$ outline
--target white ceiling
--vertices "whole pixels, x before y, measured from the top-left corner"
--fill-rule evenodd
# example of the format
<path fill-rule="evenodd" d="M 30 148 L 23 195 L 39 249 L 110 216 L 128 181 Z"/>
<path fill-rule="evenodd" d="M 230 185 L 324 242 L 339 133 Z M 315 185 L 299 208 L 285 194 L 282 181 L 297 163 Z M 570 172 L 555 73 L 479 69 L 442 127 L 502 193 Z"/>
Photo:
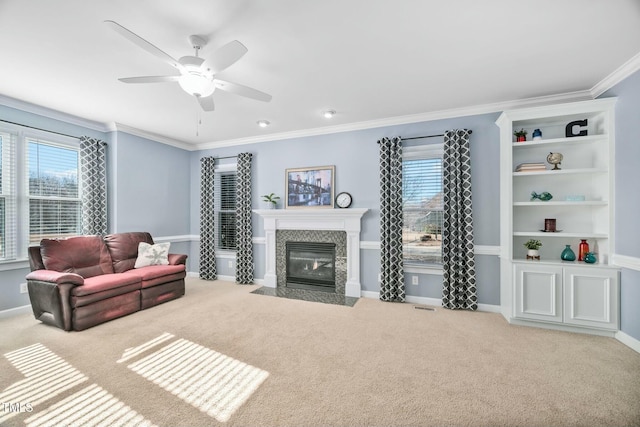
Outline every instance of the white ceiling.
<path fill-rule="evenodd" d="M 0 95 L 105 124 L 112 123 L 198 147 L 220 145 L 278 135 L 327 130 L 356 123 L 374 123 L 396 118 L 592 89 L 640 52 L 640 0 L 629 0 L 158 0 L 0 0 Z M 175 74 L 173 68 L 108 28 L 102 21 L 114 20 L 175 58 L 193 53 L 186 37 L 194 33 L 210 39 L 202 57 L 235 38 L 249 48 L 247 54 L 218 77 L 255 88 L 274 96 L 269 104 L 218 91 L 214 95 L 217 110 L 205 114 L 195 99 L 181 90 L 177 83 L 125 84 L 116 80 L 120 77 Z M 321 111 L 331 108 L 338 112 L 331 121 L 321 117 Z M 272 123 L 267 129 L 259 128 L 255 122 L 264 118 Z"/>

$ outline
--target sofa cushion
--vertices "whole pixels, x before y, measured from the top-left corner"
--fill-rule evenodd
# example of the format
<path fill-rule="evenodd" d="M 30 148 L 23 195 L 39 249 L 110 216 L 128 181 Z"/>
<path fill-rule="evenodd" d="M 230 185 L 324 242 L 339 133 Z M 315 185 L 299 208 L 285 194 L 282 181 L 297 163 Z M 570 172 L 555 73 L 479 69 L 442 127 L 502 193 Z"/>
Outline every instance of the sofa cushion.
<path fill-rule="evenodd" d="M 112 259 L 105 244 L 100 236 L 80 236 L 63 239 L 43 239 L 40 244 L 40 249 L 43 263 L 46 269 L 61 272 L 75 273 L 85 278 L 88 278 L 104 274 L 113 273 Z"/>
<path fill-rule="evenodd" d="M 141 281 L 133 282 L 127 285 L 123 285 L 124 282 L 119 282 L 117 286 L 110 286 L 114 283 L 110 284 L 104 281 L 100 281 L 96 283 L 90 283 L 89 286 L 79 286 L 71 291 L 71 307 L 82 307 L 100 301 L 109 299 L 119 295 L 140 291 Z M 87 279 L 89 280 L 97 279 L 105 276 L 98 276 Z M 109 274 L 108 276 L 113 276 L 113 274 Z M 120 274 L 116 274 L 116 276 L 120 276 Z"/>
<path fill-rule="evenodd" d="M 71 290 L 71 294 L 75 296 L 83 296 L 93 294 L 127 286 L 130 285 L 137 285 L 138 290 L 141 286 L 141 278 L 132 275 L 118 274 L 104 274 L 106 275 L 95 276 L 84 280 L 84 285 L 75 287 Z"/>
<path fill-rule="evenodd" d="M 154 243 L 151 235 L 147 232 L 129 232 L 125 233 L 116 233 L 105 236 L 104 239 L 112 259 L 114 272 L 121 273 L 133 269 L 138 255 L 138 247 L 140 242 L 144 242 L 153 245 Z"/>
<path fill-rule="evenodd" d="M 135 263 L 134 268 L 139 268 L 154 265 L 169 265 L 168 254 L 170 246 L 170 242 L 156 244 L 152 245 L 145 242 L 140 242 L 138 248 L 138 256 Z"/>
<path fill-rule="evenodd" d="M 157 265 L 134 269 L 127 271 L 125 275 L 139 278 L 142 282 L 142 288 L 146 288 L 151 286 L 155 286 L 161 283 L 183 279 L 186 275 L 186 270 L 185 265 L 182 264 L 178 265 Z"/>

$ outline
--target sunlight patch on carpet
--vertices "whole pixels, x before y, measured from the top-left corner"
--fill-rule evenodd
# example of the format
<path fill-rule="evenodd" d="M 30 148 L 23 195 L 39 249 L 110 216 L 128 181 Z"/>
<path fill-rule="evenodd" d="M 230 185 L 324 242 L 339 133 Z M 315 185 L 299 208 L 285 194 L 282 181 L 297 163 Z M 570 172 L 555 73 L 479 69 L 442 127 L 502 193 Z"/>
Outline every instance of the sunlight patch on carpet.
<path fill-rule="evenodd" d="M 11 385 L 0 394 L 0 402 L 10 402 L 16 404 L 28 403 L 31 407 L 60 394 L 87 380 L 86 376 L 66 362 L 43 345 L 39 343 L 4 354 L 8 361 L 26 378 Z M 20 412 L 4 411 L 0 413 L 0 425 Z"/>
<path fill-rule="evenodd" d="M 268 376 L 268 372 L 252 366 L 185 339 L 180 339 L 128 366 L 130 369 L 219 421 L 224 423 L 253 394 Z"/>
<path fill-rule="evenodd" d="M 64 399 L 45 410 L 41 411 L 25 420 L 25 424 L 29 427 L 80 426 L 127 426 L 154 427 L 156 426 L 109 393 L 97 385 L 93 384 Z"/>
<path fill-rule="evenodd" d="M 166 332 L 158 337 L 149 341 L 138 346 L 126 349 L 123 354 L 121 358 L 116 363 L 122 363 L 140 354 L 153 347 L 174 337 L 174 335 Z"/>

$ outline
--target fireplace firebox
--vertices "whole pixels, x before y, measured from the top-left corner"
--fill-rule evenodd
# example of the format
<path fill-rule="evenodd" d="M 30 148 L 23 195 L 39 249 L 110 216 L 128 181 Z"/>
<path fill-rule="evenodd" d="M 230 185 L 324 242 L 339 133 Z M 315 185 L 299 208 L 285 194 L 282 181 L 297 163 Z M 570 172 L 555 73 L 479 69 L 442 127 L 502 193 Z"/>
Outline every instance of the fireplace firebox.
<path fill-rule="evenodd" d="M 300 242 L 288 241 L 286 244 L 286 287 L 293 288 L 324 291 L 327 292 L 335 292 L 336 288 L 336 273 L 335 269 L 336 247 L 336 243 L 306 242 Z"/>

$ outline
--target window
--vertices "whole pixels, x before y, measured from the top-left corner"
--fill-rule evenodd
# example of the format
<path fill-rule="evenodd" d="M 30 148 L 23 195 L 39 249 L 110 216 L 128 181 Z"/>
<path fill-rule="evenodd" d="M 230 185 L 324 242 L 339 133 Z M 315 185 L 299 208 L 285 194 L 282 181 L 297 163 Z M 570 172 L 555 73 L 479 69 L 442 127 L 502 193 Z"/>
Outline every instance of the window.
<path fill-rule="evenodd" d="M 416 147 L 408 147 L 403 150 L 403 256 L 405 263 L 425 264 L 442 264 L 442 257 L 443 197 L 442 176 L 442 160 L 443 148 L 441 144 Z"/>
<path fill-rule="evenodd" d="M 14 136 L 6 132 L 0 132 L 0 260 L 15 258 L 16 250 L 16 234 L 17 228 L 16 205 L 16 173 L 15 169 L 16 157 L 16 141 Z"/>
<path fill-rule="evenodd" d="M 215 222 L 216 248 L 226 250 L 236 250 L 236 172 L 235 171 L 224 171 L 216 172 L 215 177 Z"/>
<path fill-rule="evenodd" d="M 37 244 L 44 238 L 62 237 L 81 234 L 81 201 L 79 197 L 78 172 L 79 166 L 79 154 L 76 148 L 65 147 L 27 138 L 28 166 L 27 165 L 29 209 L 29 245 Z"/>
<path fill-rule="evenodd" d="M 81 234 L 81 188 L 79 180 L 79 161 L 78 140 L 36 131 L 23 132 L 22 128 L 9 126 L 0 130 L 0 262 L 27 258 L 27 246 L 38 244 L 42 238 L 66 237 Z"/>

